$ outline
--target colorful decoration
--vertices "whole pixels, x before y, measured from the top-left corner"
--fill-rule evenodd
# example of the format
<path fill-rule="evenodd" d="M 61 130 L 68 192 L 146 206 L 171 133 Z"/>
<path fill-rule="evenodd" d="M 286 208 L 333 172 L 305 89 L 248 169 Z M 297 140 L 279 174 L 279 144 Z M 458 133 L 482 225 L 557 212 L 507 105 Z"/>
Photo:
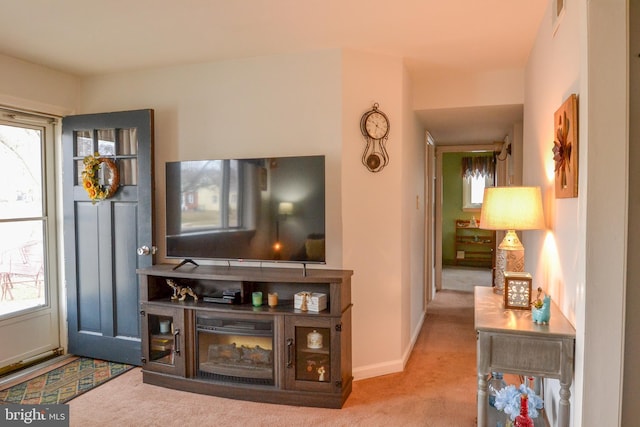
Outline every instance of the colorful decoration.
<path fill-rule="evenodd" d="M 578 193 L 578 128 L 577 99 L 576 95 L 572 94 L 555 113 L 554 118 L 555 139 L 553 143 L 553 158 L 555 165 L 555 188 L 556 198 L 568 198 L 577 197 Z"/>
<path fill-rule="evenodd" d="M 550 296 L 546 295 L 543 296 L 543 292 L 542 288 L 538 287 L 538 293 L 536 299 L 532 303 L 532 322 L 539 324 L 548 324 L 550 319 Z"/>
<path fill-rule="evenodd" d="M 535 394 L 535 392 L 524 384 L 521 384 L 519 388 L 516 388 L 515 385 L 510 385 L 498 391 L 496 395 L 495 404 L 495 408 L 504 412 L 513 422 L 519 414 L 520 416 L 522 402 L 521 395 L 527 395 L 527 402 L 528 416 L 532 418 L 537 418 L 538 414 L 538 410 L 543 408 L 544 404 L 541 398 Z"/>
<path fill-rule="evenodd" d="M 113 196 L 116 192 L 119 186 L 119 172 L 117 166 L 113 160 L 107 158 L 99 157 L 98 152 L 93 155 L 86 156 L 83 160 L 84 168 L 82 172 L 82 184 L 93 204 L 94 203 L 104 200 Z M 100 184 L 99 173 L 102 163 L 106 166 L 110 174 L 109 181 L 109 185 Z"/>

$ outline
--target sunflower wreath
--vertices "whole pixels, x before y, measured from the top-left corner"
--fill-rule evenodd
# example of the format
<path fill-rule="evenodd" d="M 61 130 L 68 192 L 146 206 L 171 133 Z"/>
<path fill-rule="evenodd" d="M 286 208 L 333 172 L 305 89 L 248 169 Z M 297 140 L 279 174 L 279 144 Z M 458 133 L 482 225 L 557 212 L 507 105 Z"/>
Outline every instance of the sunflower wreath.
<path fill-rule="evenodd" d="M 116 163 L 110 159 L 101 157 L 97 154 L 87 156 L 83 159 L 84 167 L 82 174 L 82 181 L 83 187 L 92 201 L 92 203 L 98 202 L 104 200 L 113 196 L 119 187 L 119 172 Z M 97 175 L 101 164 L 104 164 L 109 170 L 111 176 L 110 185 L 101 185 Z"/>

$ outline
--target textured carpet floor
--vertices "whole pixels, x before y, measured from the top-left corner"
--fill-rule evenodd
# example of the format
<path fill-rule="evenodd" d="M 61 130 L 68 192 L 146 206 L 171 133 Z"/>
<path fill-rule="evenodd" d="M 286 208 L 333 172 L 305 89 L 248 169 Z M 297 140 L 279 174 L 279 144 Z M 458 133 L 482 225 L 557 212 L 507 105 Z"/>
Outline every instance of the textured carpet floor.
<path fill-rule="evenodd" d="M 476 286 L 492 286 L 492 273 L 491 269 L 476 268 L 470 267 L 463 267 L 443 266 L 442 273 L 442 289 L 451 290 L 455 290 L 467 292 L 473 292 L 473 288 Z"/>
<path fill-rule="evenodd" d="M 141 370 L 137 368 L 69 402 L 71 426 L 283 426 L 399 426 L 470 427 L 475 425 L 476 410 L 475 333 L 473 327 L 473 293 L 441 290 L 429 306 L 424 325 L 404 372 L 354 382 L 352 394 L 342 409 L 323 409 L 248 402 L 177 391 L 142 383 Z M 358 331 L 370 335 L 374 339 L 374 331 Z"/>
<path fill-rule="evenodd" d="M 0 391 L 0 403 L 35 404 L 52 404 L 65 403 L 78 396 L 133 368 L 131 365 L 122 364 L 87 358 L 74 358 L 61 366 Z"/>

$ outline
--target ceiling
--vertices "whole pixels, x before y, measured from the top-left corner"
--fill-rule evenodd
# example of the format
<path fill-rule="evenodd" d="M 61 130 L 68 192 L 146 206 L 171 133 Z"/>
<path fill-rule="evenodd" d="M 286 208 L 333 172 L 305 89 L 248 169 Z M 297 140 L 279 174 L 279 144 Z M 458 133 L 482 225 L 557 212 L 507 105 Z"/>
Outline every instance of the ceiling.
<path fill-rule="evenodd" d="M 427 72 L 458 71 L 486 71 L 494 69 L 516 69 L 524 67 L 548 1 L 481 0 L 260 0 L 22 0 L 16 1 L 4 0 L 0 17 L 0 53 L 76 75 L 83 76 L 201 62 L 339 48 L 351 49 L 403 58 L 414 82 L 419 82 Z M 500 125 L 490 109 L 480 114 L 490 120 L 477 124 L 478 112 L 466 108 L 422 112 L 418 114 L 439 143 L 451 138 L 455 128 L 465 128 L 465 133 L 473 133 L 473 126 L 484 125 L 483 133 L 489 134 L 488 121 Z"/>
<path fill-rule="evenodd" d="M 437 109 L 417 111 L 418 116 L 438 145 L 484 144 L 504 140 L 506 135 L 512 131 L 514 123 L 522 123 L 523 117 L 523 104 L 516 105 L 505 105 L 459 108 Z"/>

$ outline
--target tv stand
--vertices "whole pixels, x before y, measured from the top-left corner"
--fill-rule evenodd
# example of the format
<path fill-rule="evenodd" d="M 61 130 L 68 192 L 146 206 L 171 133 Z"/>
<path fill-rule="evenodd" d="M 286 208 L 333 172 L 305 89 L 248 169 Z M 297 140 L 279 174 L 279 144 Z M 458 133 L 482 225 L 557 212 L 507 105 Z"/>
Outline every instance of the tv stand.
<path fill-rule="evenodd" d="M 302 406 L 341 408 L 352 390 L 351 308 L 351 270 L 308 269 L 303 276 L 297 268 L 274 268 L 201 265 L 196 268 L 175 269 L 172 265 L 165 264 L 137 270 L 140 280 L 140 302 L 143 382 L 179 390 L 237 399 Z M 166 283 L 169 278 L 178 285 L 190 287 L 199 298 L 172 299 L 173 289 Z M 327 307 L 320 311 L 312 311 L 313 301 L 308 299 L 308 311 L 299 304 L 303 291 L 307 298 L 316 297 L 315 304 L 322 298 Z M 234 295 L 234 304 L 223 304 L 207 301 L 224 293 Z M 253 306 L 254 292 L 262 292 L 262 305 Z M 269 295 L 277 294 L 277 306 L 268 306 Z"/>
<path fill-rule="evenodd" d="M 188 264 L 188 263 L 192 264 L 197 267 L 200 265 L 191 259 L 185 259 L 182 261 L 174 267 L 173 266 L 173 270 L 176 270 L 182 266 Z"/>

